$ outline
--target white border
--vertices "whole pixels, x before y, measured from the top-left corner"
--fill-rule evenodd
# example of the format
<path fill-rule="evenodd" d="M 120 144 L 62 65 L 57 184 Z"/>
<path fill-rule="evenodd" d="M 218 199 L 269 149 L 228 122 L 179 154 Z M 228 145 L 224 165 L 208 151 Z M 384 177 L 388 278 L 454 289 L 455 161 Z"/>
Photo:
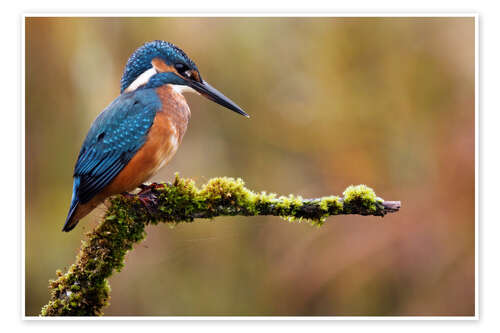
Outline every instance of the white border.
<path fill-rule="evenodd" d="M 135 13 L 133 14 L 125 12 L 110 12 L 100 11 L 99 13 L 89 12 L 83 12 L 75 13 L 61 11 L 63 12 L 52 12 L 48 13 L 42 12 L 26 12 L 22 14 L 23 19 L 27 17 L 123 17 L 127 18 L 140 17 L 161 17 L 165 18 L 174 17 L 184 17 L 188 18 L 205 17 L 327 17 L 331 18 L 340 17 L 403 17 L 407 18 L 418 17 L 474 17 L 477 24 L 478 14 L 470 12 L 459 13 L 426 13 L 424 12 L 416 13 L 341 13 L 333 11 L 317 12 L 313 11 L 309 13 L 307 11 L 295 12 L 284 12 L 282 11 L 274 13 L 271 11 L 260 12 L 254 11 L 246 13 L 236 12 L 202 12 L 198 13 L 194 12 L 184 12 L 180 11 L 165 13 L 151 12 Z"/>
<path fill-rule="evenodd" d="M 25 202 L 26 189 L 25 184 L 25 153 L 26 149 L 25 140 L 25 129 L 26 125 L 25 118 L 25 87 L 26 89 L 25 80 L 26 67 L 25 46 L 25 17 L 24 15 L 20 21 L 21 27 L 21 44 L 19 49 L 21 62 L 20 65 L 21 78 L 20 83 L 20 92 L 21 90 L 20 99 L 21 110 L 19 118 L 21 138 L 20 139 L 20 158 L 17 159 L 20 163 L 20 171 L 21 169 L 20 180 L 21 187 L 20 194 L 21 200 L 20 211 L 21 221 L 20 225 L 21 249 L 20 253 L 21 259 L 21 276 L 22 280 L 21 289 L 21 312 L 23 319 L 27 319 L 25 305 L 26 301 L 25 294 L 26 286 L 25 281 L 26 273 L 25 258 L 26 242 L 25 225 L 26 221 L 25 214 L 26 209 Z"/>
<path fill-rule="evenodd" d="M 79 13 L 67 12 L 26 12 L 21 15 L 21 44 L 19 49 L 21 53 L 20 71 L 21 75 L 21 99 L 20 103 L 22 111 L 18 120 L 21 131 L 20 149 L 21 153 L 19 159 L 21 172 L 20 179 L 21 189 L 20 193 L 21 201 L 20 211 L 21 221 L 20 231 L 21 243 L 21 319 L 27 321 L 93 321 L 152 320 L 193 321 L 191 320 L 210 321 L 228 320 L 233 321 L 252 321 L 256 320 L 275 321 L 287 320 L 308 321 L 327 321 L 331 320 L 350 321 L 365 320 L 382 321 L 389 320 L 402 321 L 427 320 L 434 321 L 479 320 L 479 283 L 478 279 L 479 259 L 478 251 L 479 215 L 478 197 L 479 191 L 478 187 L 479 183 L 479 102 L 479 29 L 478 14 L 468 12 L 460 13 L 361 13 L 313 12 L 309 13 L 305 12 L 273 13 L 269 11 L 263 12 L 254 11 L 249 13 L 233 12 L 219 13 L 210 13 L 176 12 L 166 14 L 153 12 L 137 13 L 107 13 L 102 11 L 98 13 L 88 12 Z M 319 316 L 132 316 L 88 317 L 38 317 L 25 315 L 25 65 L 25 21 L 26 17 L 410 17 L 473 17 L 475 30 L 475 156 L 475 307 L 475 316 L 470 316 Z"/>

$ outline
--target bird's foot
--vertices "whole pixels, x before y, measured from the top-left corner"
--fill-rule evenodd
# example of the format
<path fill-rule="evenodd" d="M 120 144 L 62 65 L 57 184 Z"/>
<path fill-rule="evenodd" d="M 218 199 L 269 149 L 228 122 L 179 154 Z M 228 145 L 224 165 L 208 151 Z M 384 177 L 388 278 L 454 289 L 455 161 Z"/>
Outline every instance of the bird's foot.
<path fill-rule="evenodd" d="M 141 191 L 137 194 L 141 194 L 145 193 L 150 192 L 157 189 L 161 188 L 165 185 L 159 183 L 153 182 L 153 183 L 146 185 L 147 184 L 142 184 L 137 187 L 139 187 Z"/>
<path fill-rule="evenodd" d="M 146 209 L 153 216 L 157 211 L 156 207 L 158 203 L 158 198 L 155 192 L 158 189 L 164 187 L 164 184 L 154 183 L 150 184 L 142 184 L 138 186 L 140 191 L 136 194 L 125 192 L 122 193 L 122 196 L 128 199 L 138 199 L 139 201 Z"/>
<path fill-rule="evenodd" d="M 145 191 L 141 191 L 140 193 L 136 194 L 125 192 L 124 191 L 121 195 L 127 199 L 136 199 L 147 209 L 150 214 L 154 214 L 156 211 L 156 207 L 158 203 L 158 199 L 156 195 L 153 193 L 151 189 L 149 189 Z"/>
<path fill-rule="evenodd" d="M 137 195 L 138 199 L 150 214 L 153 215 L 155 214 L 157 210 L 156 207 L 158 203 L 158 198 L 150 191 L 146 192 L 148 193 L 141 193 Z"/>

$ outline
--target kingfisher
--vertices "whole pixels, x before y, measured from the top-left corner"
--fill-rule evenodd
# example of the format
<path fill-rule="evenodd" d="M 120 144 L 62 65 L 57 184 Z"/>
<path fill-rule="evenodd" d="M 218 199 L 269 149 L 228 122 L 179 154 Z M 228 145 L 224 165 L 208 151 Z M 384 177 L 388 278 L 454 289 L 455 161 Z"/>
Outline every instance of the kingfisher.
<path fill-rule="evenodd" d="M 74 170 L 72 198 L 68 214 L 62 230 L 67 232 L 73 229 L 79 221 L 110 196 L 131 191 L 140 186 L 170 160 L 177 151 L 187 127 L 191 113 L 183 92 L 195 92 L 224 107 L 248 118 L 248 114 L 232 101 L 203 80 L 195 63 L 179 48 L 171 43 L 157 39 L 141 46 L 128 58 L 120 83 L 120 95 L 98 115 L 91 126 L 80 150 Z"/>

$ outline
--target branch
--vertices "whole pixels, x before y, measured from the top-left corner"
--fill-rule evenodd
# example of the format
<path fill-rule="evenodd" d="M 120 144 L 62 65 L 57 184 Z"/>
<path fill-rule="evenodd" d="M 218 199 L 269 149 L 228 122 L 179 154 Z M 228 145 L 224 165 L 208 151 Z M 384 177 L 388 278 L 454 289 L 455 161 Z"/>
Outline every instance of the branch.
<path fill-rule="evenodd" d="M 115 270 L 119 272 L 124 265 L 125 254 L 137 243 L 145 238 L 145 227 L 148 223 L 157 224 L 161 222 L 176 224 L 182 222 L 191 222 L 196 218 L 213 218 L 217 216 L 231 216 L 240 215 L 247 216 L 268 215 L 279 216 L 289 221 L 306 220 L 314 225 L 322 225 L 328 216 L 350 214 L 382 216 L 400 210 L 400 201 L 384 201 L 376 196 L 373 190 L 364 185 L 350 186 L 343 192 L 343 197 L 333 196 L 311 199 L 303 199 L 299 196 L 278 197 L 274 194 L 261 193 L 257 194 L 245 188 L 242 179 L 235 180 L 231 178 L 213 178 L 199 189 L 192 180 L 179 178 L 177 174 L 174 182 L 166 184 L 155 184 L 145 187 L 139 195 L 119 195 L 110 199 L 107 210 L 100 224 L 88 234 L 74 263 L 65 274 L 57 270 L 58 279 L 50 281 L 49 289 L 51 296 L 49 303 L 42 308 L 41 316 L 85 316 L 102 315 L 102 308 L 108 304 L 110 289 L 107 280 Z"/>

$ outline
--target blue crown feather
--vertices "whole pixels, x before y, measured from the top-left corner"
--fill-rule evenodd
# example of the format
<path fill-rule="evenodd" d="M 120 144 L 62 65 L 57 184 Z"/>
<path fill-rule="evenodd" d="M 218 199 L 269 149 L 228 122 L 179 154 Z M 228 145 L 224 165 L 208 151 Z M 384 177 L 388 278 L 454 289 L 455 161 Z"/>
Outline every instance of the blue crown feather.
<path fill-rule="evenodd" d="M 171 43 L 160 40 L 156 40 L 147 43 L 140 47 L 132 54 L 127 63 L 121 79 L 121 87 L 120 91 L 121 93 L 141 74 L 152 67 L 151 62 L 153 59 L 158 57 L 165 61 L 166 64 L 171 65 L 182 63 L 193 69 L 198 70 L 194 62 L 179 48 Z"/>

